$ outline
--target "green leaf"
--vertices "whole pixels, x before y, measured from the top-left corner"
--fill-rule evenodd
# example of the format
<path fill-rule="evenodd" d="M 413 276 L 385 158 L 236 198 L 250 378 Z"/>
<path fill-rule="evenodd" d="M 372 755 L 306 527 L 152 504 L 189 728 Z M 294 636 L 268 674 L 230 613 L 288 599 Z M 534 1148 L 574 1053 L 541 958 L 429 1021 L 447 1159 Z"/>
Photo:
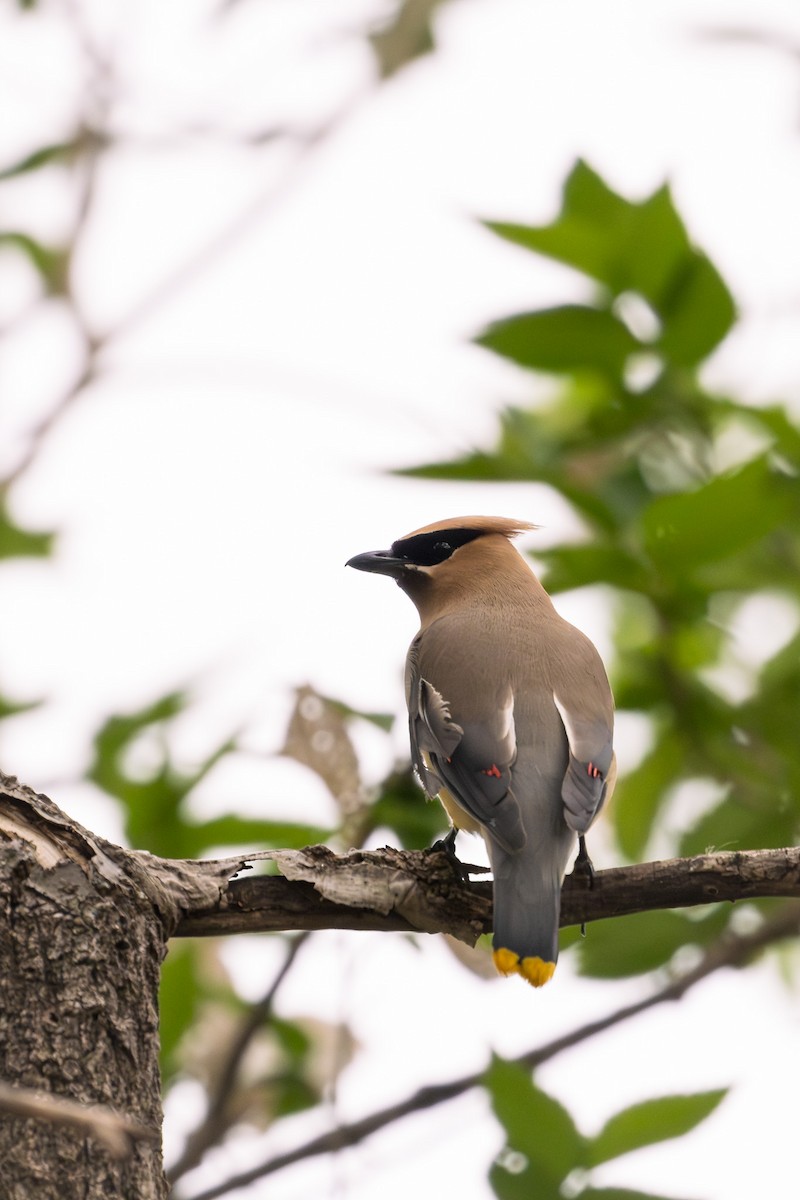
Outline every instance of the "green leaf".
<path fill-rule="evenodd" d="M 448 829 L 448 821 L 440 803 L 428 800 L 410 771 L 392 775 L 383 785 L 381 793 L 369 810 L 369 826 L 371 831 L 385 826 L 391 831 L 393 840 L 399 842 L 404 849 L 420 849 L 428 846 Z"/>
<path fill-rule="evenodd" d="M 86 776 L 101 788 L 125 802 L 134 797 L 141 789 L 141 784 L 126 777 L 123 769 L 122 758 L 132 743 L 145 729 L 169 720 L 184 710 L 187 701 L 184 693 L 172 692 L 134 713 L 109 717 L 100 728 L 94 738 L 94 757 Z"/>
<path fill-rule="evenodd" d="M 0 499 L 0 559 L 19 557 L 44 557 L 51 554 L 55 537 L 53 532 L 32 533 L 17 526 L 10 517 L 4 503 Z"/>
<path fill-rule="evenodd" d="M 550 594 L 602 583 L 630 590 L 644 590 L 647 584 L 648 576 L 642 564 L 633 556 L 617 546 L 596 540 L 589 544 L 560 546 L 535 553 L 535 558 L 547 568 L 543 580 Z"/>
<path fill-rule="evenodd" d="M 688 944 L 704 944 L 726 927 L 729 915 L 728 908 L 713 909 L 701 920 L 692 920 L 675 910 L 657 910 L 593 922 L 588 927 L 586 937 L 575 943 L 580 973 L 587 976 L 607 979 L 624 978 L 651 971 L 668 963 L 677 950 Z"/>
<path fill-rule="evenodd" d="M 535 1085 L 528 1070 L 495 1057 L 484 1078 L 495 1115 L 504 1129 L 509 1149 L 524 1156 L 528 1163 L 520 1173 L 512 1174 L 499 1165 L 493 1168 L 491 1182 L 497 1194 L 505 1198 L 524 1194 L 516 1188 L 527 1183 L 527 1195 L 558 1197 L 559 1185 L 573 1169 L 586 1164 L 586 1146 L 570 1115 L 562 1105 Z M 503 1181 L 498 1191 L 497 1179 Z"/>
<path fill-rule="evenodd" d="M 15 716 L 25 712 L 31 711 L 41 706 L 43 701 L 39 700 L 28 702 L 16 702 L 8 700 L 0 693 L 0 720 Z"/>
<path fill-rule="evenodd" d="M 669 187 L 664 185 L 642 202 L 631 204 L 626 224 L 622 251 L 627 271 L 626 288 L 645 297 L 663 320 L 675 286 L 675 278 L 680 276 L 695 256 L 684 224 L 674 205 Z"/>
<path fill-rule="evenodd" d="M 94 756 L 87 773 L 89 779 L 122 803 L 125 809 L 125 833 L 131 844 L 143 847 L 164 857 L 182 857 L 192 853 L 199 853 L 210 844 L 199 826 L 190 823 L 182 810 L 183 800 L 222 757 L 236 748 L 230 739 L 218 747 L 190 774 L 179 772 L 172 766 L 164 737 L 160 762 L 152 772 L 143 778 L 131 774 L 126 762 L 126 755 L 139 737 L 149 729 L 155 733 L 186 708 L 186 694 L 174 692 L 132 714 L 109 717 L 94 738 Z"/>
<path fill-rule="evenodd" d="M 782 794 L 781 784 L 776 785 L 773 776 L 767 776 L 760 780 L 762 787 L 741 788 L 744 794 L 740 797 L 735 790 L 684 833 L 679 843 L 678 852 L 681 856 L 690 856 L 715 851 L 732 851 L 777 848 L 796 843 L 800 820 L 796 796 Z"/>
<path fill-rule="evenodd" d="M 638 767 L 619 780 L 612 799 L 610 810 L 619 844 L 627 859 L 633 862 L 641 859 L 648 843 L 653 825 L 670 788 L 682 776 L 685 766 L 685 748 L 681 739 L 675 732 L 664 730 L 659 736 L 653 748 Z"/>
<path fill-rule="evenodd" d="M 606 285 L 616 294 L 630 288 L 632 220 L 635 206 L 610 189 L 600 177 L 582 161 L 578 161 L 565 184 L 561 214 L 554 222 L 546 226 L 533 227 L 487 221 L 487 227 L 504 239 L 573 267 Z"/>
<path fill-rule="evenodd" d="M 580 1191 L 580 1200 L 674 1200 L 674 1198 L 622 1188 L 603 1188 L 597 1189 L 592 1187 Z"/>
<path fill-rule="evenodd" d="M 660 321 L 661 334 L 654 346 L 676 367 L 695 366 L 719 344 L 735 322 L 735 305 L 726 284 L 706 256 L 691 246 L 687 233 L 666 185 L 642 202 L 630 202 L 614 192 L 586 164 L 579 161 L 566 183 L 561 213 L 551 225 L 537 227 L 491 222 L 486 227 L 507 240 L 571 266 L 604 284 L 614 297 L 633 292 L 646 300 Z"/>
<path fill-rule="evenodd" d="M 384 25 L 367 35 L 375 58 L 381 80 L 388 80 L 414 61 L 431 53 L 435 48 L 434 32 L 431 18 L 442 0 L 428 0 L 423 4 L 415 3 L 411 0 L 405 0 L 390 11 L 391 15 Z"/>
<path fill-rule="evenodd" d="M 589 1143 L 589 1161 L 593 1167 L 643 1147 L 682 1136 L 691 1131 L 715 1110 L 727 1093 L 727 1088 L 702 1093 L 667 1096 L 638 1103 L 612 1116 L 598 1134 Z"/>
<path fill-rule="evenodd" d="M 274 1093 L 271 1097 L 274 1108 L 274 1117 L 277 1119 L 305 1111 L 320 1102 L 319 1092 L 305 1079 L 295 1074 L 287 1074 L 268 1081 L 270 1090 Z"/>
<path fill-rule="evenodd" d="M 573 267 L 602 283 L 616 296 L 628 291 L 638 292 L 657 308 L 673 275 L 692 253 L 686 230 L 674 207 L 668 188 L 662 187 L 651 197 L 640 203 L 631 202 L 615 192 L 586 164 L 579 161 L 566 182 L 561 213 L 551 225 L 535 227 L 490 222 L 487 227 L 505 239 Z"/>
<path fill-rule="evenodd" d="M 6 244 L 21 251 L 37 271 L 51 295 L 63 295 L 67 288 L 67 279 L 70 261 L 70 251 L 68 247 L 58 247 L 47 246 L 25 233 L 17 231 L 0 231 L 0 246 Z"/>
<path fill-rule="evenodd" d="M 800 469 L 800 428 L 785 409 L 777 406 L 748 411 L 748 416 L 767 429 L 774 439 L 773 449 L 788 460 L 789 466 L 797 473 Z"/>
<path fill-rule="evenodd" d="M 730 292 L 716 268 L 703 254 L 695 253 L 672 283 L 661 309 L 663 318 L 663 332 L 657 343 L 658 349 L 675 365 L 681 367 L 695 366 L 714 350 L 732 328 L 736 318 L 735 304 Z"/>
<path fill-rule="evenodd" d="M 200 993 L 197 979 L 196 948 L 192 940 L 178 939 L 169 942 L 169 952 L 161 967 L 159 998 L 159 1032 L 162 1072 L 166 1082 L 174 1072 L 173 1055 L 182 1036 L 191 1027 L 198 1015 L 200 1006 Z"/>
<path fill-rule="evenodd" d="M 452 462 L 404 469 L 395 473 L 422 478 L 489 480 L 537 480 L 549 483 L 566 497 L 591 525 L 618 535 L 618 522 L 596 490 L 585 487 L 586 474 L 595 481 L 597 469 L 586 459 L 597 453 L 602 436 L 592 427 L 598 413 L 609 414 L 609 401 L 606 384 L 596 376 L 583 375 L 580 379 L 570 379 L 563 396 L 548 408 L 532 412 L 510 406 L 501 413 L 501 428 L 497 448 L 491 453 L 478 452 Z M 614 414 L 619 415 L 619 406 L 614 406 Z M 641 482 L 637 474 L 636 481 L 641 491 Z M 615 427 L 614 437 L 621 436 Z"/>
<path fill-rule="evenodd" d="M 281 1018 L 272 1013 L 269 1017 L 269 1029 L 279 1043 L 282 1049 L 296 1068 L 303 1066 L 312 1047 L 311 1039 L 306 1031 L 296 1022 Z"/>
<path fill-rule="evenodd" d="M 35 171 L 53 162 L 68 162 L 74 157 L 78 146 L 77 141 L 55 143 L 42 147 L 26 155 L 4 168 L 0 168 L 0 182 Z"/>
<path fill-rule="evenodd" d="M 668 574 L 681 575 L 740 552 L 786 523 L 800 520 L 800 488 L 796 480 L 788 478 L 772 469 L 766 456 L 762 455 L 739 470 L 714 479 L 695 492 L 661 497 L 653 501 L 642 517 L 642 533 L 645 546 L 655 563 Z"/>
<path fill-rule="evenodd" d="M 552 1181 L 537 1174 L 533 1176 L 529 1168 L 523 1166 L 524 1160 L 519 1160 L 513 1152 L 509 1155 L 503 1153 L 492 1166 L 489 1175 L 489 1183 L 498 1200 L 529 1200 L 533 1195 L 538 1200 L 563 1200 L 563 1194 L 560 1186 Z"/>
<path fill-rule="evenodd" d="M 490 325 L 476 340 L 478 344 L 524 367 L 555 373 L 570 373 L 582 370 L 594 371 L 616 378 L 622 375 L 628 357 L 643 348 L 625 324 L 609 311 L 577 305 L 569 305 L 513 316 Z"/>
<path fill-rule="evenodd" d="M 262 845 L 285 848 L 296 848 L 325 841 L 331 836 L 331 829 L 293 821 L 266 820 L 225 813 L 204 822 L 195 822 L 185 810 L 184 800 L 224 756 L 236 750 L 235 740 L 229 739 L 212 750 L 191 773 L 176 770 L 170 761 L 165 737 L 160 762 L 151 774 L 144 778 L 131 775 L 125 757 L 145 731 L 157 732 L 185 709 L 187 699 L 185 693 L 173 692 L 132 714 L 108 718 L 95 737 L 93 760 L 87 773 L 88 778 L 121 801 L 125 809 L 125 833 L 132 845 L 143 846 L 164 857 L 200 857 L 211 849 L 228 845 L 250 847 Z"/>
<path fill-rule="evenodd" d="M 285 1064 L 276 1070 L 272 1067 L 259 1084 L 266 1104 L 265 1110 L 270 1119 L 304 1111 L 321 1100 L 318 1084 L 314 1080 L 314 1071 L 309 1069 L 309 1059 L 314 1053 L 314 1044 L 308 1034 L 298 1023 L 286 1020 L 270 1014 L 268 1025 L 270 1035 L 277 1041 Z"/>

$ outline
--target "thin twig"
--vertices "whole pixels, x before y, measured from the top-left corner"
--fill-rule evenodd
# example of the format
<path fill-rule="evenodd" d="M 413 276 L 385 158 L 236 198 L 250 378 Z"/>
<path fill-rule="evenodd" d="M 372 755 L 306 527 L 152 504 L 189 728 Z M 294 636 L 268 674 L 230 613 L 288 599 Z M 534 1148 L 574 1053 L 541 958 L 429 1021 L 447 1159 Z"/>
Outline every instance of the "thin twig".
<path fill-rule="evenodd" d="M 91 329 L 82 308 L 73 292 L 68 269 L 63 286 L 63 295 L 69 306 L 70 315 L 83 344 L 83 360 L 75 378 L 65 389 L 59 398 L 29 432 L 26 448 L 11 470 L 0 482 L 0 486 L 6 492 L 30 468 L 47 436 L 98 373 L 98 362 L 105 340 Z M 83 154 L 78 168 L 80 181 L 75 217 L 70 238 L 69 263 L 74 257 L 82 236 L 88 226 L 96 196 L 100 165 L 105 151 L 110 143 L 86 127 L 81 140 Z"/>
<path fill-rule="evenodd" d="M 197 250 L 193 252 L 168 275 L 157 283 L 154 288 L 142 296 L 116 324 L 104 331 L 104 342 L 119 337 L 150 317 L 156 309 L 190 284 L 200 272 L 205 271 L 220 257 L 227 253 L 239 239 L 258 225 L 267 211 L 289 196 L 302 179 L 302 170 L 312 153 L 341 128 L 360 104 L 367 91 L 372 90 L 373 81 L 367 87 L 360 87 L 324 122 L 301 138 L 296 138 L 297 152 L 290 170 L 276 183 L 271 183 L 262 189 Z"/>
<path fill-rule="evenodd" d="M 234 1089 L 237 1074 L 245 1053 L 253 1038 L 264 1025 L 272 1010 L 277 993 L 293 964 L 299 951 L 311 934 L 303 933 L 290 943 L 284 960 L 278 972 L 264 996 L 250 1007 L 235 1035 L 209 1097 L 208 1107 L 201 1123 L 189 1136 L 183 1151 L 179 1158 L 166 1174 L 169 1182 L 173 1184 L 197 1165 L 208 1148 L 219 1142 L 230 1127 L 231 1119 L 228 1113 L 229 1102 Z"/>
<path fill-rule="evenodd" d="M 74 1129 L 97 1140 L 113 1158 L 122 1159 L 130 1155 L 137 1141 L 160 1143 L 161 1131 L 132 1120 L 106 1107 L 97 1105 L 83 1105 L 75 1101 L 34 1090 L 14 1087 L 0 1082 L 0 1111 L 15 1117 L 47 1121 L 53 1124 Z"/>
<path fill-rule="evenodd" d="M 582 1026 L 561 1037 L 518 1056 L 512 1061 L 532 1070 L 562 1052 L 663 1003 L 679 999 L 699 982 L 724 967 L 738 967 L 766 946 L 800 931 L 800 906 L 792 904 L 786 906 L 752 933 L 722 938 L 708 949 L 697 967 L 675 978 L 662 988 L 643 1000 L 620 1008 L 605 1017 Z M 430 1108 L 459 1096 L 483 1083 L 485 1074 L 481 1070 L 443 1084 L 423 1087 L 402 1101 L 310 1140 L 294 1150 L 267 1159 L 259 1164 L 193 1196 L 191 1200 L 211 1200 L 307 1159 L 356 1145 L 378 1131 L 407 1116 Z"/>
<path fill-rule="evenodd" d="M 138 300 L 117 323 L 100 332 L 91 331 L 71 291 L 67 296 L 73 318 L 85 344 L 84 363 L 77 377 L 43 418 L 30 432 L 26 449 L 12 470 L 0 483 L 5 491 L 29 469 L 46 437 L 87 386 L 98 375 L 100 354 L 114 341 L 151 316 L 156 309 L 190 284 L 200 272 L 205 271 L 238 240 L 256 226 L 269 209 L 288 197 L 302 179 L 302 170 L 316 150 L 333 136 L 359 107 L 365 95 L 375 87 L 375 80 L 360 85 L 330 117 L 302 137 L 296 137 L 297 151 L 293 163 L 277 184 L 271 183 L 261 190 L 203 244 Z M 86 226 L 94 196 L 98 165 L 104 153 L 115 145 L 115 139 L 100 132 L 103 122 L 98 119 L 92 123 L 93 136 L 85 138 L 85 171 L 71 240 L 73 251 Z M 107 108 L 112 67 L 101 58 L 84 31 L 84 51 L 96 70 L 95 90 L 98 94 L 98 105 Z"/>

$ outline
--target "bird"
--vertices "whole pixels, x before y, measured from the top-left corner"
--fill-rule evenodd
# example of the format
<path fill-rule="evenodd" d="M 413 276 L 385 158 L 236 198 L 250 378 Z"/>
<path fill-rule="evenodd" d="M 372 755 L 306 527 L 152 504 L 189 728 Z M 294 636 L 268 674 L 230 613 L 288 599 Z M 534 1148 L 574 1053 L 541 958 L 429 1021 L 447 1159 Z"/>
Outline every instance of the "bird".
<path fill-rule="evenodd" d="M 612 792 L 617 773 L 613 743 L 614 703 L 602 658 L 589 638 L 557 613 L 552 601 L 512 539 L 536 525 L 499 516 L 465 516 L 428 524 L 394 541 L 389 550 L 361 553 L 347 560 L 347 567 L 392 577 L 417 607 L 421 625 L 406 654 L 405 686 L 413 766 L 429 798 L 439 798 L 453 826 L 445 842 L 452 851 L 458 829 L 483 835 L 493 876 L 493 961 L 501 975 L 518 975 L 536 988 L 551 980 L 557 962 L 561 884 L 578 841 L 577 864 L 594 876 L 583 838 Z"/>

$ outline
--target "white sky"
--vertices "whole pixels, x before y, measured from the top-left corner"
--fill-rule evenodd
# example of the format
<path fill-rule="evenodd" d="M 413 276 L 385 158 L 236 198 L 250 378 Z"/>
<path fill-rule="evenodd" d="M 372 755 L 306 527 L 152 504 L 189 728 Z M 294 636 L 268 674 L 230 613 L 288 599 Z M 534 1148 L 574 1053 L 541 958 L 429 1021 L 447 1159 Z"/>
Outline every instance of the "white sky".
<path fill-rule="evenodd" d="M 580 154 L 626 195 L 643 196 L 669 177 L 688 227 L 734 288 L 745 319 L 715 360 L 708 378 L 756 401 L 798 397 L 797 317 L 800 300 L 800 73 L 789 55 L 704 40 L 699 33 L 719 25 L 767 31 L 800 46 L 800 8 L 789 0 L 655 0 L 646 6 L 630 0 L 462 0 L 443 8 L 436 26 L 439 50 L 378 91 L 369 91 L 371 63 L 354 31 L 378 3 L 239 3 L 225 22 L 212 21 L 212 4 L 80 4 L 122 80 L 113 123 L 132 138 L 103 165 L 93 221 L 74 268 L 87 318 L 100 332 L 124 322 L 166 278 L 247 208 L 250 216 L 210 262 L 142 314 L 102 355 L 103 374 L 69 410 L 12 496 L 20 521 L 61 530 L 57 560 L 4 565 L 0 598 L 0 688 L 17 699 L 49 697 L 43 710 L 7 723 L 0 736 L 3 764 L 103 834 L 119 836 L 114 810 L 71 779 L 82 770 L 92 729 L 107 711 L 131 709 L 190 679 L 198 699 L 176 732 L 177 751 L 189 760 L 238 727 L 253 753 L 225 765 L 204 784 L 197 812 L 227 808 L 325 821 L 326 796 L 298 767 L 267 757 L 280 743 L 292 685 L 307 681 L 355 705 L 401 712 L 401 662 L 415 623 L 411 605 L 388 583 L 342 570 L 344 560 L 440 516 L 488 510 L 541 523 L 531 548 L 576 530 L 567 506 L 538 485 L 439 484 L 386 478 L 384 468 L 445 458 L 491 441 L 497 409 L 543 388 L 467 343 L 486 320 L 576 294 L 573 276 L 495 241 L 475 224 L 476 215 L 543 223 L 556 213 L 563 177 Z M 625 1102 L 733 1082 L 737 1089 L 698 1137 L 634 1155 L 605 1169 L 605 1182 L 716 1200 L 782 1191 L 794 1164 L 795 1109 L 782 1093 L 800 1041 L 796 1011 L 768 968 L 716 979 L 678 1007 L 649 1017 L 552 1064 L 540 1077 L 590 1131 Z M 488 1048 L 518 1051 L 617 1005 L 636 989 L 577 980 L 566 957 L 552 986 L 537 994 L 513 982 L 485 987 L 453 967 L 442 943 L 428 939 L 420 954 L 392 937 L 328 934 L 286 988 L 283 1008 L 352 1022 L 365 1049 L 340 1085 L 341 1115 L 350 1115 L 483 1063 Z M 266 1182 L 249 1196 L 406 1196 L 425 1170 L 468 1200 L 483 1200 L 497 1131 L 476 1099 L 398 1128 L 356 1152 Z M 0 163 L 68 132 L 84 81 L 56 6 L 23 19 L 6 7 L 0 18 Z M 0 341 L 0 463 L 13 463 L 37 414 L 47 411 L 77 358 L 70 324 L 53 304 Z M 263 128 L 286 119 L 314 125 L 341 106 L 351 113 L 325 145 L 295 164 L 291 150 L 251 152 L 199 135 L 176 142 L 173 131 L 208 123 L 224 131 Z M 0 190 L 0 223 L 55 239 L 63 230 L 65 189 L 30 179 Z M 14 317 L 33 284 L 7 252 L 0 254 L 0 317 Z M 583 596 L 558 600 L 609 656 L 604 605 Z M 231 963 L 272 962 L 267 939 L 240 939 L 226 951 Z M 377 776 L 391 758 L 390 746 L 363 736 L 368 771 Z M 640 751 L 621 723 L 619 752 L 623 764 Z"/>

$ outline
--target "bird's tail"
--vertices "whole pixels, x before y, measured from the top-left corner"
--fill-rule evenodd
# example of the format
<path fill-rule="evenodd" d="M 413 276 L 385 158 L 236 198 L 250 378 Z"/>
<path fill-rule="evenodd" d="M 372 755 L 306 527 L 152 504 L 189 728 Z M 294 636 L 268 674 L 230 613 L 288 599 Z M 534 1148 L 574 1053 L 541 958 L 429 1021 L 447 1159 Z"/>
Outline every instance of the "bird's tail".
<path fill-rule="evenodd" d="M 517 973 L 535 987 L 543 986 L 553 976 L 558 955 L 558 943 L 561 885 L 569 849 L 558 847 L 557 853 L 542 854 L 542 846 L 533 849 L 527 846 L 517 853 L 510 854 L 495 844 L 490 848 L 494 880 L 494 921 L 493 958 L 498 971 L 505 975 Z"/>

